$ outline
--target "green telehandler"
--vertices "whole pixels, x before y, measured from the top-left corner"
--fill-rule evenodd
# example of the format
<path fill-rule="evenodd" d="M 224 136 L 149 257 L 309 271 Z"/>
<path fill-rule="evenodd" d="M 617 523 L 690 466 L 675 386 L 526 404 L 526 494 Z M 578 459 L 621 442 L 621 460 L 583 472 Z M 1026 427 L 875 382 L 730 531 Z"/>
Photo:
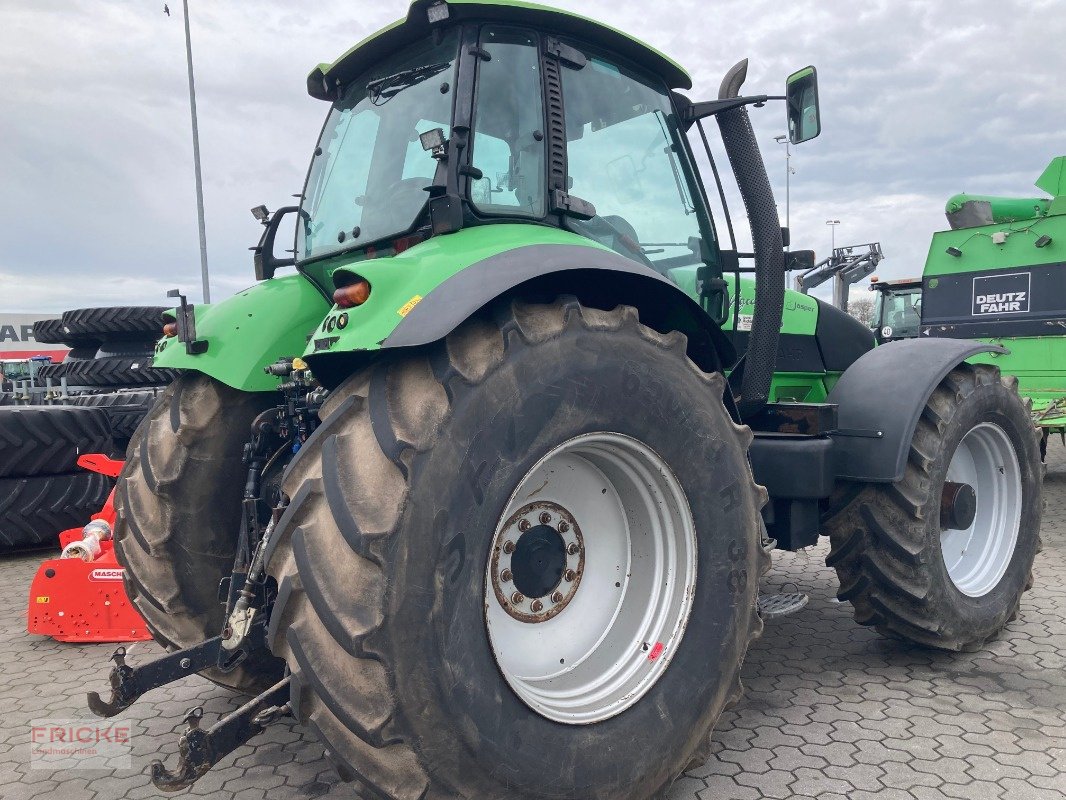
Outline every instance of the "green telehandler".
<path fill-rule="evenodd" d="M 405 18 L 310 72 L 307 91 L 330 105 L 298 207 L 253 210 L 266 227 L 255 254 L 257 285 L 217 305 L 194 307 L 180 295 L 154 363 L 183 371 L 134 435 L 117 495 L 116 547 L 131 598 L 168 654 L 136 666 L 116 652 L 109 697 L 88 696 L 96 714 L 118 714 L 148 690 L 196 672 L 254 697 L 207 728 L 200 709 L 189 711 L 176 768 L 154 763 L 152 779 L 163 790 L 180 790 L 275 720 L 290 714 L 321 737 L 337 770 L 365 797 L 383 800 L 613 800 L 661 797 L 685 767 L 709 758 L 711 729 L 724 708 L 741 697 L 740 664 L 762 625 L 757 587 L 774 547 L 796 550 L 831 536 L 830 558 L 859 622 L 923 645 L 954 650 L 979 647 L 1016 615 L 1039 543 L 1041 477 L 1035 430 L 1011 380 L 965 359 L 996 346 L 949 338 L 874 346 L 872 332 L 840 311 L 785 287 L 786 241 L 746 108 L 784 100 L 793 144 L 820 133 L 816 71 L 808 66 L 788 78 L 784 97 L 741 96 L 747 62 L 730 69 L 715 100 L 691 101 L 689 74 L 663 54 L 619 31 L 564 11 L 504 0 L 416 0 Z M 707 147 L 709 118 L 716 120 L 752 231 L 752 252 L 738 251 L 729 216 L 713 221 L 693 147 Z M 285 217 L 296 222 L 294 252 L 276 254 L 275 238 Z M 792 253 L 792 266 L 813 265 L 813 254 Z M 777 597 L 763 612 L 789 610 Z"/>

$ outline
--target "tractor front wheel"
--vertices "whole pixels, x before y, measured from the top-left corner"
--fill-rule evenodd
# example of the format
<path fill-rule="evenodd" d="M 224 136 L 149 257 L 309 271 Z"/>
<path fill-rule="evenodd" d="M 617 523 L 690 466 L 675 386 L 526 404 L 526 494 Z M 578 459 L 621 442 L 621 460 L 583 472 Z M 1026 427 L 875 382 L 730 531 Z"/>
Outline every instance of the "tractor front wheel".
<path fill-rule="evenodd" d="M 746 454 L 751 431 L 733 423 L 723 405 L 724 378 L 703 372 L 687 359 L 684 335 L 659 333 L 640 324 L 634 309 L 595 310 L 565 299 L 550 305 L 513 304 L 490 319 L 468 322 L 439 345 L 378 362 L 334 390 L 323 410 L 323 424 L 291 464 L 284 486 L 290 502 L 269 567 L 280 587 L 268 630 L 269 646 L 290 665 L 294 713 L 322 737 L 342 776 L 357 782 L 363 795 L 378 800 L 431 798 L 613 800 L 659 797 L 693 759 L 707 756 L 710 729 L 727 703 L 740 696 L 739 669 L 750 641 L 762 628 L 755 607 L 758 578 L 767 565 L 758 510 L 766 494 L 754 484 Z"/>
<path fill-rule="evenodd" d="M 893 484 L 870 484 L 860 487 L 851 501 L 826 524 L 832 547 L 826 563 L 836 569 L 840 582 L 839 599 L 852 602 L 857 622 L 922 645 L 949 650 L 975 650 L 1017 615 L 1022 593 L 1031 586 L 1033 560 L 1040 547 L 1039 531 L 1042 511 L 1039 436 L 1017 391 L 1017 378 L 1002 378 L 994 366 L 961 364 L 947 376 L 929 398 L 914 434 L 903 480 Z"/>

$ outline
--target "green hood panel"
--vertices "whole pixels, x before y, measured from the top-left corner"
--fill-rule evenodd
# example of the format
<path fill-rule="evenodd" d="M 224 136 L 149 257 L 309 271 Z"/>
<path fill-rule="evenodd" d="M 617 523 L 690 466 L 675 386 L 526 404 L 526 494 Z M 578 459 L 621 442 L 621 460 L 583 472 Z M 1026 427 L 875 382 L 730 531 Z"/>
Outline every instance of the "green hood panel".
<path fill-rule="evenodd" d="M 997 269 L 1016 268 L 1062 261 L 1063 246 L 1066 242 L 1066 215 L 1051 215 L 1035 220 L 937 232 L 933 235 L 923 276 L 927 284 L 930 277 Z M 1051 245 L 1038 249 L 1034 244 L 1042 234 L 1051 237 Z M 1006 239 L 998 244 L 992 237 L 998 233 L 1006 233 Z M 962 255 L 954 256 L 946 252 L 950 246 L 959 250 Z"/>
<path fill-rule="evenodd" d="M 786 288 L 782 319 L 781 334 L 814 335 L 817 327 L 818 319 L 818 307 L 816 301 L 811 297 Z M 740 331 L 750 330 L 754 311 L 755 297 L 755 280 L 749 277 L 741 277 L 740 282 L 740 305 L 739 314 L 741 322 Z M 678 268 L 670 271 L 669 276 L 683 291 L 695 300 L 699 300 L 696 288 L 696 278 L 697 266 Z M 723 330 L 732 330 L 734 305 L 733 300 L 736 290 L 733 276 L 727 273 L 726 280 L 729 285 L 730 300 L 727 318 L 722 326 Z"/>
<path fill-rule="evenodd" d="M 287 275 L 257 284 L 217 304 L 198 306 L 194 308 L 197 338 L 208 342 L 207 352 L 189 356 L 183 343 L 172 337 L 162 339 L 157 345 L 153 366 L 195 370 L 208 375 L 234 388 L 250 392 L 274 391 L 280 380 L 263 372 L 265 367 L 283 356 L 297 356 L 304 350 L 308 337 L 329 310 L 329 304 L 318 290 L 302 275 Z"/>

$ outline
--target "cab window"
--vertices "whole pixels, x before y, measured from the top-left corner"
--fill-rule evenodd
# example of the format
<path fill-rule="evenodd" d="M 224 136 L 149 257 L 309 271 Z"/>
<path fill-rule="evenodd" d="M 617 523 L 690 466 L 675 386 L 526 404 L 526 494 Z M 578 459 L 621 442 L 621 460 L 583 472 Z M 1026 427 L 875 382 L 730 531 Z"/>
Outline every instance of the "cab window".
<path fill-rule="evenodd" d="M 479 64 L 475 120 L 471 162 L 482 174 L 482 178 L 471 181 L 471 202 L 480 213 L 538 217 L 545 215 L 543 109 L 538 43 L 535 34 L 518 29 L 487 27 L 482 30 L 480 45 L 489 58 Z"/>
<path fill-rule="evenodd" d="M 692 168 L 680 143 L 676 119 L 664 87 L 658 86 L 634 72 L 591 54 L 584 68 L 562 70 L 570 193 L 593 204 L 597 215 L 589 221 L 568 220 L 569 227 L 659 271 L 701 263 L 708 231 L 704 232 L 691 187 Z"/>

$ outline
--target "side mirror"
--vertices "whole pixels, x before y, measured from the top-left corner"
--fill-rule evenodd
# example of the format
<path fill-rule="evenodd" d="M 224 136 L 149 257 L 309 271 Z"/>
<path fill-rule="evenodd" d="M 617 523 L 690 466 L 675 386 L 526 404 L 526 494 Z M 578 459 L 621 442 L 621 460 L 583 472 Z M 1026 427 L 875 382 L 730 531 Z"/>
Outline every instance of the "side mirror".
<path fill-rule="evenodd" d="M 790 75 L 786 81 L 786 98 L 788 131 L 791 144 L 798 144 L 815 138 L 821 133 L 817 77 L 816 67 L 809 66 Z"/>
<path fill-rule="evenodd" d="M 793 271 L 797 270 L 806 271 L 814 268 L 816 256 L 814 250 L 797 250 L 786 253 L 785 267 L 786 271 Z"/>
<path fill-rule="evenodd" d="M 253 260 L 256 280 L 260 281 L 272 278 L 278 268 L 295 265 L 295 259 L 291 257 L 287 258 L 275 258 L 274 253 L 274 243 L 281 221 L 287 214 L 300 211 L 297 206 L 282 207 L 269 216 L 264 206 L 259 206 L 252 210 L 253 215 L 264 225 L 264 231 L 258 244 L 253 249 Z"/>

